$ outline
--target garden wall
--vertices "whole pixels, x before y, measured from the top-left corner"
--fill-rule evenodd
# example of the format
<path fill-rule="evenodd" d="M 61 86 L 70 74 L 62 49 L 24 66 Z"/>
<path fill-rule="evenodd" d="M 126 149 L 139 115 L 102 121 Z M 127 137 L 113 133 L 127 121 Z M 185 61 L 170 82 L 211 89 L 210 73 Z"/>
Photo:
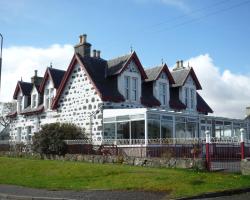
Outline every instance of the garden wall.
<path fill-rule="evenodd" d="M 171 168 L 193 168 L 203 170 L 205 170 L 205 160 L 200 159 L 182 158 L 183 159 L 177 158 L 152 158 L 130 157 L 124 156 L 118 155 L 120 156 L 93 155 L 71 154 L 67 154 L 63 157 L 64 156 L 56 156 L 44 157 L 43 159 L 61 160 L 64 161 L 86 162 L 93 163 L 101 163 L 101 164 L 105 163 L 122 164 L 138 166 L 152 167 Z M 38 154 L 22 153 L 4 152 L 0 152 L 0 156 L 16 157 L 41 159 L 40 155 Z"/>

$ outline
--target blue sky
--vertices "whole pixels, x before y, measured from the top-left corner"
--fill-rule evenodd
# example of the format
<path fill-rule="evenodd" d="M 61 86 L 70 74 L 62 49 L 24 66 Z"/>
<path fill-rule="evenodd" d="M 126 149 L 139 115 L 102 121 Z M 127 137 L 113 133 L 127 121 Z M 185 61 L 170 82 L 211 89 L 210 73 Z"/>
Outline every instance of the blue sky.
<path fill-rule="evenodd" d="M 213 109 L 216 115 L 241 118 L 245 116 L 245 107 L 250 106 L 250 0 L 42 0 L 0 0 L 0 32 L 4 37 L 2 84 L 0 96 L 0 101 L 11 101 L 17 80 L 21 77 L 25 81 L 29 81 L 34 72 L 34 69 L 38 69 L 38 74 L 42 76 L 50 62 L 53 62 L 53 67 L 66 70 L 73 53 L 73 45 L 78 44 L 78 35 L 86 33 L 93 48 L 100 50 L 103 58 L 108 59 L 128 53 L 131 46 L 137 53 L 143 65 L 147 67 L 161 64 L 162 59 L 172 68 L 177 60 L 184 60 L 186 65 L 188 61 L 197 74 L 203 88 L 200 93 Z"/>
<path fill-rule="evenodd" d="M 94 47 L 101 50 L 104 57 L 109 58 L 129 52 L 131 44 L 136 51 L 145 66 L 149 66 L 161 63 L 162 58 L 166 61 L 168 65 L 172 66 L 177 59 L 184 59 L 200 54 L 209 53 L 221 68 L 227 68 L 234 72 L 243 73 L 249 73 L 250 61 L 250 39 L 249 41 L 250 29 L 249 23 L 250 15 L 250 2 L 243 0 L 202 0 L 98 0 L 87 0 L 83 1 L 71 0 L 54 0 L 50 1 L 26 0 L 0 0 L 0 31 L 5 37 L 5 47 L 21 45 L 23 46 L 46 47 L 52 44 L 76 44 L 78 40 L 78 35 L 82 33 L 87 33 L 89 40 Z M 177 26 L 182 23 L 186 23 L 185 25 Z"/>

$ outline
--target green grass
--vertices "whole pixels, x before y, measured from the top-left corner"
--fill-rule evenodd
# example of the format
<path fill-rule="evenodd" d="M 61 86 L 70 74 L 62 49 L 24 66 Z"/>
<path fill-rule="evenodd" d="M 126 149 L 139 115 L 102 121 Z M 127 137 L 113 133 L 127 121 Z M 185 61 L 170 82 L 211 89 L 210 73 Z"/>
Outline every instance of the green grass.
<path fill-rule="evenodd" d="M 167 192 L 173 197 L 188 196 L 200 194 L 206 192 L 210 192 L 247 187 L 250 187 L 250 177 L 237 174 L 214 173 L 198 172 L 189 170 L 173 169 L 163 169 L 138 167 L 122 165 L 104 164 L 95 164 L 79 162 L 42 160 L 37 160 L 14 158 L 0 157 L 0 184 L 11 184 L 36 188 L 57 189 L 69 189 L 74 190 L 97 189 L 120 190 L 165 191 Z"/>

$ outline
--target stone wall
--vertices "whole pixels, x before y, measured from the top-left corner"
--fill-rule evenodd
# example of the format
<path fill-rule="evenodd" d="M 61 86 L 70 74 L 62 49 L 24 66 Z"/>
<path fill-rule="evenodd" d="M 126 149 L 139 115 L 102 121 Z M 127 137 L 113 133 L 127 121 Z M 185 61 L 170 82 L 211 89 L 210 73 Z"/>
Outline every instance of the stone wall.
<path fill-rule="evenodd" d="M 74 68 L 59 100 L 58 109 L 60 122 L 68 122 L 73 123 L 80 127 L 84 128 L 87 134 L 91 134 L 93 139 L 101 139 L 102 135 L 102 112 L 97 113 L 98 109 L 102 106 L 102 102 L 100 97 L 98 95 L 96 90 L 85 72 L 78 63 L 74 67 Z"/>
<path fill-rule="evenodd" d="M 244 175 L 250 175 L 250 158 L 248 158 L 241 161 L 241 173 Z"/>
<path fill-rule="evenodd" d="M 63 157 L 64 156 L 57 156 L 43 157 L 43 159 L 59 160 L 66 161 L 82 162 L 97 163 L 103 164 L 104 163 L 122 164 L 136 166 L 150 167 L 165 168 L 180 168 L 189 169 L 194 168 L 192 169 L 206 170 L 205 165 L 205 161 L 201 159 L 196 159 L 184 158 L 180 159 L 174 158 L 149 158 L 129 157 L 120 155 L 116 156 L 93 155 L 71 154 L 67 154 Z M 20 153 L 4 152 L 0 152 L 0 156 L 17 157 L 37 159 L 41 158 L 39 154 Z"/>

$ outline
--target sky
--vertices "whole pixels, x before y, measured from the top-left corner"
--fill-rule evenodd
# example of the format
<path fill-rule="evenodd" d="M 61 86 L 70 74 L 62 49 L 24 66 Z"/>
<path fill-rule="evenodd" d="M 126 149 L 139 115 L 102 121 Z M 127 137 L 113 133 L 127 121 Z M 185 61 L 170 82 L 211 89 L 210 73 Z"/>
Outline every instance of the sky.
<path fill-rule="evenodd" d="M 34 69 L 38 69 L 38 74 L 43 76 L 47 66 L 52 62 L 53 67 L 66 70 L 73 54 L 73 46 L 78 43 L 78 36 L 84 33 L 88 35 L 88 40 L 95 49 L 101 50 L 101 56 L 107 60 L 130 52 L 131 48 L 136 51 L 143 66 L 148 67 L 161 64 L 162 59 L 171 69 L 177 60 L 184 60 L 187 66 L 188 61 L 194 69 L 202 85 L 203 90 L 199 92 L 214 110 L 214 115 L 228 117 L 241 118 L 245 116 L 245 107 L 250 105 L 250 20 L 250 0 L 127 0 L 45 0 L 41 1 L 35 0 L 0 0 L 0 32 L 4 38 L 3 51 L 2 84 L 0 94 L 0 101 L 11 101 L 17 80 L 29 81 L 34 73 Z"/>

